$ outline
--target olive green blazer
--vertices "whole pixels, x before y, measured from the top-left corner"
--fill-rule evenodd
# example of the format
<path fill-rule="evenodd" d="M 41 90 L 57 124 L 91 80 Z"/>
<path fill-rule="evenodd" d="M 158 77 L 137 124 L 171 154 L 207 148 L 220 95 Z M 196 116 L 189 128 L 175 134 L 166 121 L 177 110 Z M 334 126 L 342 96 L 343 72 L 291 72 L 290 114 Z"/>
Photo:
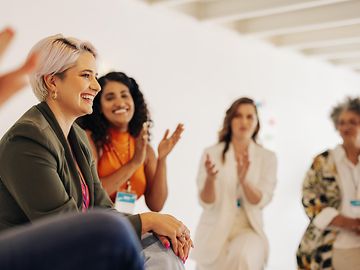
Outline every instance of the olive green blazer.
<path fill-rule="evenodd" d="M 52 112 L 46 103 L 42 102 L 28 110 L 10 129 L 3 137 L 0 142 L 0 232 L 5 229 L 51 215 L 74 211 L 79 213 L 82 209 L 82 193 L 79 175 L 69 146 L 68 140 L 73 150 L 74 155 L 85 179 L 89 190 L 90 200 L 89 208 L 99 207 L 112 209 L 113 204 L 102 187 L 98 177 L 96 167 L 85 132 L 78 126 L 74 124 L 71 129 L 67 141 L 62 131 Z M 138 215 L 127 217 L 140 238 L 141 232 L 141 221 Z"/>

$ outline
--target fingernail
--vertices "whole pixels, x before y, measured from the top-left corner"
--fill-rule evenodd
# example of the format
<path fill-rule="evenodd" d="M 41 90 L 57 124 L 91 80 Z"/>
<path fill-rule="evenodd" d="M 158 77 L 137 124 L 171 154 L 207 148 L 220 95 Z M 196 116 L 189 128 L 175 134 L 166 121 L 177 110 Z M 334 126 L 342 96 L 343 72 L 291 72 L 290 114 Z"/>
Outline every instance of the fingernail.
<path fill-rule="evenodd" d="M 170 248 L 170 245 L 167 241 L 165 244 L 165 248 L 168 249 Z"/>

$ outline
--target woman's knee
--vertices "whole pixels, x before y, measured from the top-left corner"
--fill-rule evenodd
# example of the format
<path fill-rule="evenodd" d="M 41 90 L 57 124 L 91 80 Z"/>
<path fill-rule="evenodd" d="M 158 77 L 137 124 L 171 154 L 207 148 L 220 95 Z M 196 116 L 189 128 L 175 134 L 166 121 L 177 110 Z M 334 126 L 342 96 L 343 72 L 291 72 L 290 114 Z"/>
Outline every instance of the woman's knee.
<path fill-rule="evenodd" d="M 164 269 L 171 270 L 181 270 L 185 269 L 183 263 L 174 253 L 171 248 L 165 248 L 158 239 L 156 242 L 149 246 L 143 249 L 143 253 L 145 258 L 145 269 L 150 270 Z"/>

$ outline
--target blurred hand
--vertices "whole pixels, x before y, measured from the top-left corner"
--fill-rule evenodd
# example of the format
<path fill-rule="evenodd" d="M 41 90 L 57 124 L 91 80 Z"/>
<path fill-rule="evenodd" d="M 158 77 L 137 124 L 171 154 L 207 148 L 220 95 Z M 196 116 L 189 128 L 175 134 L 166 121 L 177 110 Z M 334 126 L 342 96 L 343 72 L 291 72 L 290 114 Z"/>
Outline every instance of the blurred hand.
<path fill-rule="evenodd" d="M 0 60 L 9 45 L 13 39 L 15 33 L 14 32 L 11 28 L 6 28 L 0 32 Z"/>
<path fill-rule="evenodd" d="M 334 218 L 331 222 L 330 224 L 341 228 L 355 233 L 359 235 L 360 235 L 360 219 L 358 218 L 351 218 L 340 214 Z"/>
<path fill-rule="evenodd" d="M 205 166 L 207 174 L 207 178 L 211 180 L 215 180 L 217 173 L 218 175 L 218 170 L 215 169 L 215 165 L 211 160 L 209 154 L 206 154 Z"/>
<path fill-rule="evenodd" d="M 358 218 L 356 218 L 344 217 L 343 222 L 343 228 L 356 233 L 356 234 L 360 234 L 360 219 Z"/>
<path fill-rule="evenodd" d="M 167 156 L 172 150 L 177 143 L 180 138 L 183 131 L 184 131 L 184 127 L 183 124 L 178 124 L 176 129 L 170 137 L 168 138 L 169 133 L 169 129 L 166 130 L 164 135 L 162 139 L 159 144 L 158 149 L 158 159 L 161 159 L 159 160 L 166 158 Z"/>
<path fill-rule="evenodd" d="M 236 153 L 237 171 L 239 181 L 242 185 L 245 182 L 245 178 L 250 165 L 250 163 L 247 152 L 242 152 L 244 153 Z"/>
<path fill-rule="evenodd" d="M 13 95 L 16 93 L 27 84 L 26 75 L 30 73 L 36 66 L 37 58 L 37 54 L 31 54 L 28 58 L 24 64 L 19 68 L 13 71 L 3 75 L 0 75 L 0 106 Z M 2 56 L 14 36 L 14 32 L 10 29 L 6 29 L 0 33 L 0 57 Z"/>
<path fill-rule="evenodd" d="M 144 163 L 146 156 L 147 147 L 148 141 L 148 125 L 147 123 L 143 123 L 143 127 L 139 135 L 136 139 L 135 146 L 135 152 L 132 160 L 139 166 Z"/>

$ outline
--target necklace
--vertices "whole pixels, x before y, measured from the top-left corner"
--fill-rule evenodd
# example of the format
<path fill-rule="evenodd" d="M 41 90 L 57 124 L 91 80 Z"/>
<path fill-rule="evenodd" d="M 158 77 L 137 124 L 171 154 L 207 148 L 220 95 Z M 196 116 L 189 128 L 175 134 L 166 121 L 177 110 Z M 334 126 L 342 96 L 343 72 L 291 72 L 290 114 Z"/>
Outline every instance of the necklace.
<path fill-rule="evenodd" d="M 130 136 L 131 135 L 127 134 L 126 153 L 123 153 L 121 154 L 114 145 L 112 141 L 107 145 L 110 149 L 110 150 L 115 156 L 118 162 L 120 163 L 121 167 L 125 165 L 129 161 L 131 157 L 130 146 Z M 131 191 L 131 179 L 128 179 L 126 182 L 126 191 L 130 193 Z M 123 160 L 124 158 L 128 158 L 124 161 Z"/>

